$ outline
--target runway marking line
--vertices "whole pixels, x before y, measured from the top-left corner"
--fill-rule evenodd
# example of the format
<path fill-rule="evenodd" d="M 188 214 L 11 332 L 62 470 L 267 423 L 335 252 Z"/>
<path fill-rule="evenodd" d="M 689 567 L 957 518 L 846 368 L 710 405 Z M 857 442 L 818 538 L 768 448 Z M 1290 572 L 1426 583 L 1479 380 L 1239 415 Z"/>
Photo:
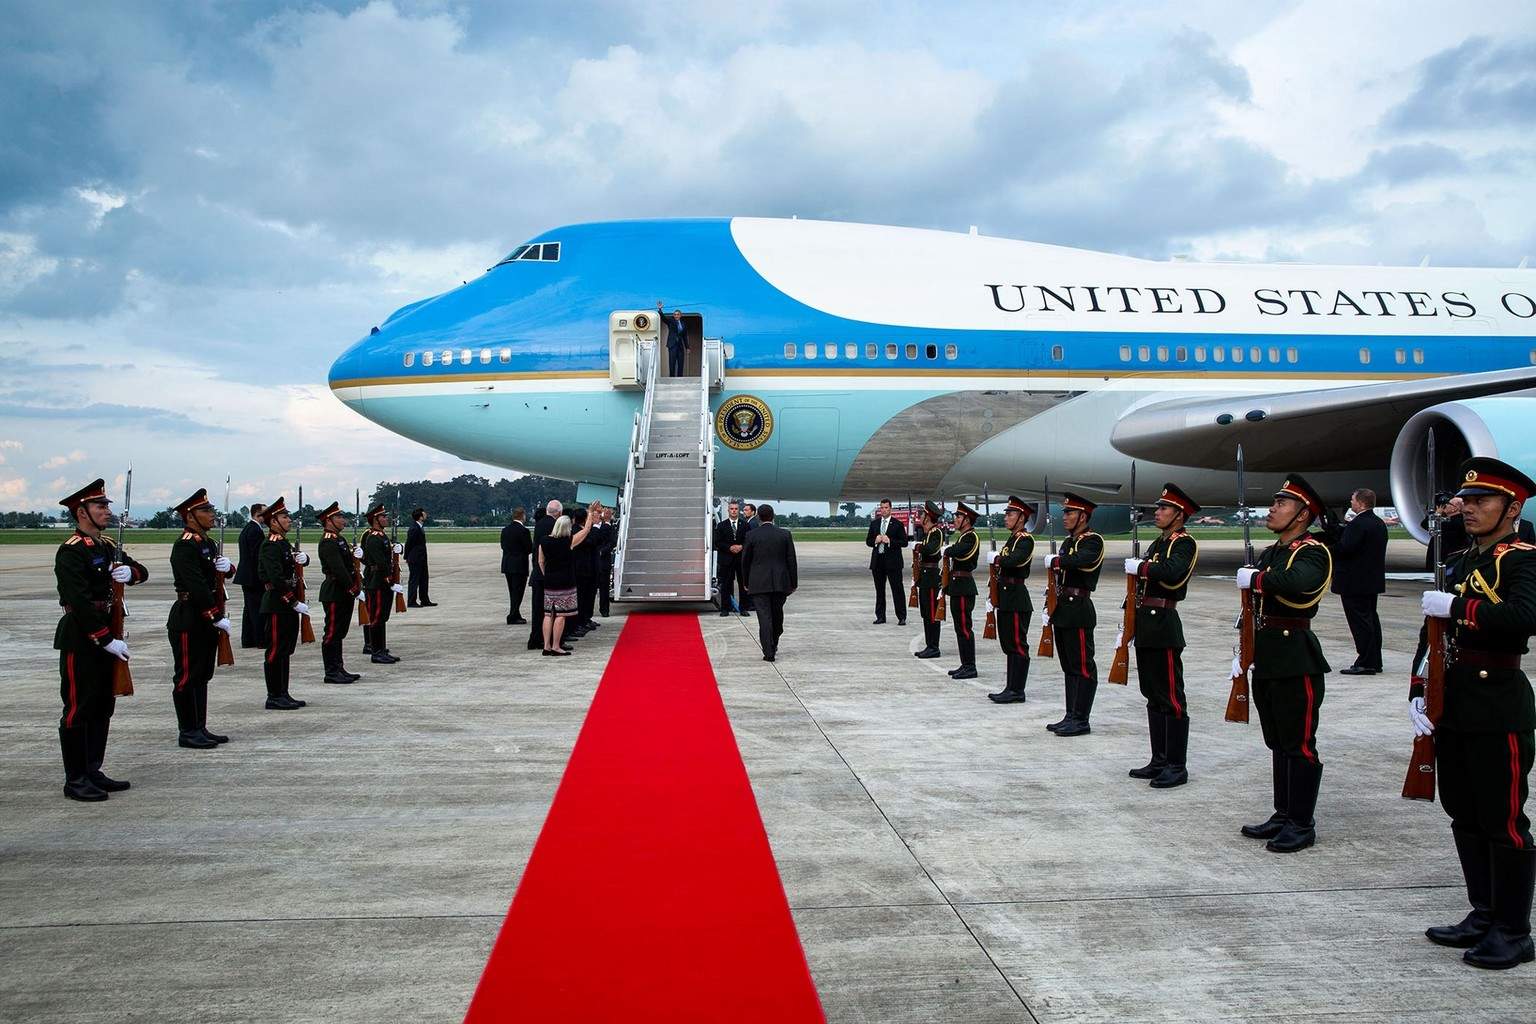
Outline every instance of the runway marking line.
<path fill-rule="evenodd" d="M 571 757 L 467 1013 L 466 1021 L 646 1021 L 821 1022 L 825 1020 L 746 773 L 708 658 L 696 613 L 629 614 L 576 741 Z"/>

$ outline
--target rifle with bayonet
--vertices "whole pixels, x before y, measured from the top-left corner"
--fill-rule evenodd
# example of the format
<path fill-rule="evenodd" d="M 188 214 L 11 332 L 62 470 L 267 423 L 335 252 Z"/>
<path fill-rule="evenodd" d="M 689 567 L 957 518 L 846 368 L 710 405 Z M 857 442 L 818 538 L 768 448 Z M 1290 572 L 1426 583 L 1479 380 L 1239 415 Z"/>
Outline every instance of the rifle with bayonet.
<path fill-rule="evenodd" d="M 302 520 L 304 512 L 303 490 L 302 485 L 298 488 L 298 507 L 294 518 L 295 528 L 295 537 L 294 548 L 295 554 L 301 550 L 302 538 Z M 315 643 L 315 637 L 310 616 L 306 613 L 301 616 L 300 629 L 300 639 L 303 644 Z M 307 603 L 303 565 L 295 563 L 296 597 L 299 603 Z"/>
<path fill-rule="evenodd" d="M 983 639 L 996 639 L 996 620 L 995 611 L 999 597 L 999 583 L 994 526 L 990 510 L 990 499 L 986 484 L 984 483 L 983 503 L 988 526 L 990 551 L 989 566 L 989 583 L 988 604 L 983 635 Z"/>
<path fill-rule="evenodd" d="M 125 587 L 123 583 L 113 580 L 111 609 L 109 615 L 109 627 L 113 637 L 126 643 L 126 632 L 125 621 L 127 613 L 124 597 Z M 114 549 L 112 563 L 114 569 L 122 564 L 124 526 L 131 510 L 132 467 L 126 474 L 124 507 L 117 524 L 117 543 Z M 114 696 L 131 696 L 134 692 L 131 670 L 126 660 L 114 659 L 112 680 Z"/>
<path fill-rule="evenodd" d="M 1250 719 L 1250 697 L 1249 674 L 1253 664 L 1256 638 L 1256 604 L 1251 586 L 1239 590 L 1240 606 L 1235 625 L 1238 635 L 1233 648 L 1232 685 L 1224 720 L 1231 722 L 1248 723 Z M 1244 568 L 1254 568 L 1256 563 L 1251 538 L 1251 526 L 1245 491 L 1245 468 L 1243 448 L 1240 443 L 1237 447 L 1237 470 L 1238 506 L 1243 531 L 1244 553 Z"/>
<path fill-rule="evenodd" d="M 235 662 L 230 637 L 223 629 L 217 629 L 217 650 L 216 663 L 220 666 L 233 666 Z M 220 521 L 220 532 L 218 546 L 215 553 L 216 557 L 222 555 L 225 545 L 225 532 L 229 512 L 230 484 L 231 478 L 227 476 L 223 515 Z M 227 598 L 225 586 L 225 574 L 216 570 L 216 593 L 221 612 L 227 617 Z"/>
<path fill-rule="evenodd" d="M 1129 665 L 1129 648 L 1134 639 L 1136 607 L 1139 601 L 1140 577 L 1127 575 L 1125 600 L 1121 627 L 1118 634 L 1110 668 L 1106 677 L 1108 683 L 1121 685 L 1128 685 Z M 1140 558 L 1139 529 L 1140 512 L 1136 505 L 1136 464 L 1132 461 L 1130 476 L 1132 558 Z"/>
<path fill-rule="evenodd" d="M 1054 637 L 1051 622 L 1059 601 L 1060 570 L 1050 566 L 1047 570 L 1047 587 L 1044 599 L 1044 612 L 1041 635 L 1037 651 L 1037 657 L 1054 657 Z M 1057 555 L 1055 523 L 1050 514 L 1050 493 L 1048 476 L 1044 481 L 1043 507 L 1047 523 L 1050 529 L 1050 555 Z"/>
<path fill-rule="evenodd" d="M 1437 724 L 1442 712 L 1445 688 L 1445 675 L 1449 660 L 1447 628 L 1448 620 L 1434 616 L 1425 616 L 1426 651 L 1423 661 L 1413 668 L 1415 681 L 1422 685 L 1425 705 L 1424 714 L 1432 724 Z M 1436 787 L 1435 742 L 1433 735 L 1415 737 L 1410 764 L 1401 795 L 1409 799 L 1434 800 Z M 1431 556 L 1433 561 L 1436 591 L 1446 591 L 1446 571 L 1442 559 L 1442 534 L 1443 522 L 1436 496 L 1436 454 L 1435 432 L 1431 427 L 1427 435 L 1427 493 Z"/>
<path fill-rule="evenodd" d="M 352 569 L 352 590 L 354 598 L 362 593 L 360 561 L 355 554 L 359 541 L 359 531 L 361 519 L 360 498 L 360 489 L 355 489 L 354 501 L 355 511 L 353 525 L 352 548 L 347 552 Z M 367 601 L 358 601 L 357 605 L 359 626 L 366 626 L 371 624 Z"/>
<path fill-rule="evenodd" d="M 400 491 L 398 487 L 396 491 L 395 513 L 391 518 L 391 553 L 392 561 L 390 581 L 391 587 L 399 585 L 401 577 L 398 532 L 400 505 Z M 406 613 L 406 596 L 402 593 L 396 590 L 394 600 L 395 604 L 394 609 L 396 613 Z"/>
<path fill-rule="evenodd" d="M 920 542 L 914 542 L 912 552 L 912 581 L 908 599 L 908 608 L 916 608 L 920 605 L 918 582 L 920 575 Z M 907 505 L 908 509 L 907 527 L 909 535 L 916 537 L 917 522 L 914 518 L 912 500 L 909 492 Z"/>
<path fill-rule="evenodd" d="M 950 579 L 950 560 L 946 542 L 947 538 L 941 522 L 934 528 L 939 531 L 941 569 L 939 591 L 937 596 L 936 609 L 934 622 L 945 621 L 947 608 L 946 594 Z"/>

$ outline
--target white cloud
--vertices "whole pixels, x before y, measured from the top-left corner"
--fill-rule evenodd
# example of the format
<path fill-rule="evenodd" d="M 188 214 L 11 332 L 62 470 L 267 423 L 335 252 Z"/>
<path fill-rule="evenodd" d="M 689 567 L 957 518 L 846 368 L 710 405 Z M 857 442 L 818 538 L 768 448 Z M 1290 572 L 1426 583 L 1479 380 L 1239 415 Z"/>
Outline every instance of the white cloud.
<path fill-rule="evenodd" d="M 39 469 L 48 470 L 57 469 L 67 465 L 84 461 L 87 456 L 83 450 L 76 449 L 66 454 L 62 454 L 51 457 L 39 465 Z"/>

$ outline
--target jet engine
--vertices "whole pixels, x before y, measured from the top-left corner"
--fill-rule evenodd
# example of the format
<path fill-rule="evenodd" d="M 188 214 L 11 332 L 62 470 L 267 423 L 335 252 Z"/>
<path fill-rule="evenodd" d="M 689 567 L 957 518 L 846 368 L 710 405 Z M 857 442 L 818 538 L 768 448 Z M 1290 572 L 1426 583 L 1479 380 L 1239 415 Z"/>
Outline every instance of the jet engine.
<path fill-rule="evenodd" d="M 1427 434 L 1433 428 L 1437 447 L 1433 489 L 1454 492 L 1459 485 L 1458 468 L 1465 459 L 1475 456 L 1497 457 L 1531 475 L 1536 471 L 1536 393 L 1524 393 L 1456 401 L 1433 406 L 1416 413 L 1404 424 L 1395 441 L 1390 462 L 1390 494 L 1405 527 L 1416 540 L 1428 543 L 1428 533 L 1420 524 L 1433 495 L 1428 470 Z M 1526 508 L 1525 518 L 1536 518 L 1536 509 Z"/>

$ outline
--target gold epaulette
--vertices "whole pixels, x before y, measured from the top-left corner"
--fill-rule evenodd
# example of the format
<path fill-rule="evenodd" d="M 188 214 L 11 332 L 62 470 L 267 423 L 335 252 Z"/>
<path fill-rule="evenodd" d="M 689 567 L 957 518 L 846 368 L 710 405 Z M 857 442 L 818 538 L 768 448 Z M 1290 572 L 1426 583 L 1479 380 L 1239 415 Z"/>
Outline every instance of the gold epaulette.
<path fill-rule="evenodd" d="M 89 539 L 78 534 L 74 534 L 67 539 L 64 543 L 66 546 L 78 544 L 83 540 Z"/>
<path fill-rule="evenodd" d="M 200 536 L 189 530 L 185 530 L 181 536 L 180 540 L 193 540 L 195 541 L 200 539 Z"/>
<path fill-rule="evenodd" d="M 281 542 L 284 540 L 284 536 L 276 533 L 270 533 L 268 537 L 268 541 Z"/>

